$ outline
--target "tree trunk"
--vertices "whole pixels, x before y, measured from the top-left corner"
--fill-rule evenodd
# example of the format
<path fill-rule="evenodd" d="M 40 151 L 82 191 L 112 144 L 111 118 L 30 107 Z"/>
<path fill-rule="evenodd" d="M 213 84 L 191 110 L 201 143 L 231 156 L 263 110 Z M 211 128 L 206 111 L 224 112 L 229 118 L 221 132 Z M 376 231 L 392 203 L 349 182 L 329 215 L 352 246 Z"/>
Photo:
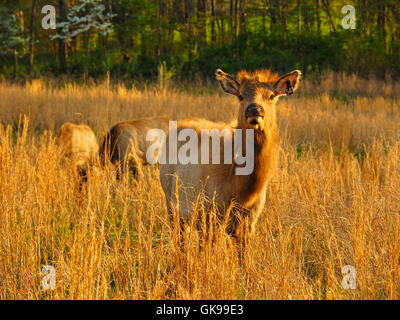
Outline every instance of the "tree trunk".
<path fill-rule="evenodd" d="M 161 54 L 161 31 L 162 13 L 162 0 L 159 0 L 158 5 L 158 18 L 157 35 L 157 39 L 156 56 L 159 58 Z"/>
<path fill-rule="evenodd" d="M 246 0 L 240 0 L 239 2 L 240 20 L 240 27 L 239 34 L 243 36 L 244 35 L 245 35 L 247 30 L 246 19 Z"/>
<path fill-rule="evenodd" d="M 212 44 L 215 44 L 216 42 L 215 25 L 215 5 L 214 0 L 211 0 L 211 17 L 212 15 L 211 22 L 211 38 Z"/>
<path fill-rule="evenodd" d="M 288 30 L 287 27 L 287 20 L 288 4 L 287 0 L 283 0 L 282 8 L 281 12 L 281 16 L 280 20 L 282 21 L 283 34 L 282 39 L 285 40 L 287 39 Z"/>
<path fill-rule="evenodd" d="M 297 0 L 297 32 L 299 36 L 301 33 L 301 7 L 300 0 Z"/>
<path fill-rule="evenodd" d="M 328 21 L 330 26 L 330 31 L 336 33 L 336 30 L 330 13 L 329 2 L 328 0 L 322 0 L 322 4 L 323 4 L 328 17 Z"/>
<path fill-rule="evenodd" d="M 13 76 L 15 80 L 17 76 L 18 60 L 18 54 L 17 50 L 14 50 L 14 69 L 13 74 L 14 72 Z"/>
<path fill-rule="evenodd" d="M 34 20 L 34 16 L 36 4 L 37 0 L 33 0 L 31 11 L 30 21 L 29 32 L 30 36 L 29 43 L 29 69 L 28 71 L 31 76 L 34 62 L 34 51 L 33 53 L 34 47 L 34 38 L 33 40 L 34 35 L 33 28 Z"/>
<path fill-rule="evenodd" d="M 64 74 L 67 70 L 67 56 L 65 40 L 63 39 L 59 39 L 58 44 L 59 42 L 59 52 L 58 52 L 60 67 L 60 72 Z M 60 22 L 62 22 L 67 21 L 65 0 L 58 0 L 59 7 L 60 13 Z M 59 31 L 59 35 L 63 35 L 63 32 L 61 28 Z"/>
<path fill-rule="evenodd" d="M 247 39 L 247 34 L 246 13 L 246 0 L 240 0 L 239 3 L 239 47 L 239 54 L 241 57 L 243 52 L 246 47 Z"/>
<path fill-rule="evenodd" d="M 185 16 L 183 8 L 183 1 L 181 0 L 174 0 L 172 6 L 174 14 L 173 15 L 173 22 L 176 23 L 183 23 L 184 21 Z"/>
<path fill-rule="evenodd" d="M 194 11 L 193 0 L 185 0 L 185 14 L 187 22 L 187 30 L 188 44 L 191 46 L 189 47 L 193 50 L 189 50 L 189 54 L 192 56 L 193 52 L 197 52 L 197 42 L 194 35 L 193 28 L 193 17 Z"/>
<path fill-rule="evenodd" d="M 122 54 L 126 53 L 127 45 L 127 40 L 128 38 L 126 34 L 126 28 L 124 28 L 124 25 L 127 24 L 126 12 L 125 11 L 126 8 L 121 7 L 121 5 L 120 1 L 111 1 L 111 4 L 110 2 L 112 12 L 116 14 L 116 15 L 113 19 L 113 23 L 115 27 L 115 33 L 118 40 L 120 49 L 122 53 Z"/>
<path fill-rule="evenodd" d="M 317 28 L 317 35 L 320 36 L 321 32 L 321 24 L 320 13 L 319 4 L 319 0 L 316 0 L 316 12 Z"/>
<path fill-rule="evenodd" d="M 206 18 L 206 5 L 205 0 L 197 0 L 197 23 L 198 35 L 199 51 L 203 47 L 206 42 L 206 22 L 205 24 Z"/>
<path fill-rule="evenodd" d="M 234 34 L 234 14 L 234 2 L 235 1 L 231 0 L 229 2 L 229 28 L 230 42 L 232 45 Z"/>
<path fill-rule="evenodd" d="M 277 28 L 277 5 L 275 1 L 276 0 L 270 0 L 269 8 L 270 18 L 270 29 L 271 35 L 275 35 Z"/>
<path fill-rule="evenodd" d="M 264 8 L 263 7 L 262 14 L 262 22 L 263 36 L 265 39 L 266 35 L 266 17 Z"/>
<path fill-rule="evenodd" d="M 235 32 L 235 37 L 239 36 L 238 35 L 238 0 L 235 0 L 235 24 L 234 28 Z"/>
<path fill-rule="evenodd" d="M 220 44 L 224 44 L 225 42 L 225 34 L 224 21 L 224 17 L 223 13 L 221 9 L 223 8 L 224 4 L 224 0 L 216 0 L 216 8 L 220 8 L 216 10 L 216 22 L 218 30 L 218 38 L 217 43 Z M 219 15 L 218 14 L 219 11 Z"/>
<path fill-rule="evenodd" d="M 385 36 L 385 8 L 385 0 L 381 0 L 378 2 L 377 19 L 377 23 L 379 34 L 383 39 Z"/>

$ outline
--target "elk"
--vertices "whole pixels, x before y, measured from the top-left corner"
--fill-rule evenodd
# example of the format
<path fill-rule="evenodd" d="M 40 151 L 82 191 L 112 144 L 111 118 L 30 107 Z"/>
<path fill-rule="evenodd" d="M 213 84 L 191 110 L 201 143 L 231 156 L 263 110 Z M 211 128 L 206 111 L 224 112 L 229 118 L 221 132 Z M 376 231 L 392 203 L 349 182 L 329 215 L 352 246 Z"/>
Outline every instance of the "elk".
<path fill-rule="evenodd" d="M 252 232 L 265 203 L 267 186 L 277 166 L 279 145 L 275 105 L 280 96 L 289 96 L 298 88 L 301 72 L 297 70 L 291 72 L 281 77 L 269 70 L 262 70 L 254 72 L 239 71 L 236 79 L 218 68 L 216 72 L 216 78 L 224 92 L 238 97 L 239 107 L 237 119 L 230 123 L 217 123 L 202 119 L 189 119 L 178 121 L 177 132 L 190 128 L 196 132 L 198 141 L 202 140 L 201 131 L 205 129 L 230 130 L 232 138 L 237 130 L 254 129 L 253 146 L 246 145 L 245 133 L 242 137 L 243 151 L 254 146 L 253 171 L 247 175 L 238 175 L 235 170 L 239 164 L 212 163 L 211 156 L 207 164 L 195 164 L 169 163 L 161 164 L 160 171 L 160 181 L 165 194 L 167 207 L 170 219 L 177 213 L 182 227 L 192 216 L 198 203 L 199 195 L 203 195 L 201 199 L 206 209 L 201 212 L 208 212 L 213 206 L 217 208 L 219 221 L 226 221 L 226 231 L 240 244 L 239 248 L 243 249 L 245 236 Z M 164 150 L 169 157 L 171 139 L 169 134 L 166 141 Z M 225 143 L 220 142 L 220 159 L 223 159 Z M 178 150 L 184 142 L 180 141 L 178 145 Z M 203 213 L 195 213 L 201 216 Z"/>
<path fill-rule="evenodd" d="M 99 146 L 95 134 L 89 126 L 83 124 L 79 125 L 68 122 L 62 125 L 57 136 L 57 143 L 61 148 L 64 159 L 67 160 L 72 161 L 77 173 L 80 178 L 80 183 L 87 181 L 87 172 L 90 166 L 91 166 L 97 162 Z"/>
<path fill-rule="evenodd" d="M 165 118 L 143 118 L 120 122 L 114 125 L 106 135 L 101 144 L 99 153 L 102 165 L 104 165 L 107 157 L 113 164 L 120 166 L 116 177 L 119 179 L 123 173 L 130 171 L 134 175 L 135 179 L 139 178 L 141 166 L 148 164 L 146 157 L 146 152 L 151 142 L 146 140 L 147 133 L 149 130 L 157 128 L 167 132 L 168 130 L 169 119 Z M 159 156 L 157 153 L 155 157 Z M 158 162 L 157 158 L 155 162 Z"/>

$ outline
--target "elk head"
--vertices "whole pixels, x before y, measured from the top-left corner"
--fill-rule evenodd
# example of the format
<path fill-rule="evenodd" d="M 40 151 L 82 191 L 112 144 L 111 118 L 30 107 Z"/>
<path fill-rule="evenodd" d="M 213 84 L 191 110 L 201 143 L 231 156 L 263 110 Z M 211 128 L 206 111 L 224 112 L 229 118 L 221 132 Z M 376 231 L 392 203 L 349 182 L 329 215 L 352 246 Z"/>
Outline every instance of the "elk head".
<path fill-rule="evenodd" d="M 245 129 L 264 130 L 268 129 L 275 121 L 275 104 L 280 96 L 288 96 L 294 93 L 298 86 L 302 73 L 298 70 L 293 71 L 279 78 L 278 75 L 267 70 L 256 71 L 251 73 L 244 71 L 240 71 L 236 79 L 230 75 L 222 71 L 221 69 L 217 69 L 216 74 L 216 78 L 219 82 L 223 90 L 227 93 L 237 96 L 240 104 L 238 119 L 240 127 Z"/>

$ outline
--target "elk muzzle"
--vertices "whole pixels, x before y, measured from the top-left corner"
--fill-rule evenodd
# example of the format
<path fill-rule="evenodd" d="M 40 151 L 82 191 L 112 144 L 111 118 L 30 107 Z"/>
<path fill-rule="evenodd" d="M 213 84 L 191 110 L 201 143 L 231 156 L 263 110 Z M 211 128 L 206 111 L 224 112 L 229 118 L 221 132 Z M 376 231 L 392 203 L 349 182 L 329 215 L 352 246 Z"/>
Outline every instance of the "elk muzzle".
<path fill-rule="evenodd" d="M 251 103 L 247 108 L 245 112 L 245 116 L 249 124 L 250 123 L 252 125 L 256 125 L 263 120 L 265 113 L 263 107 L 254 103 Z"/>

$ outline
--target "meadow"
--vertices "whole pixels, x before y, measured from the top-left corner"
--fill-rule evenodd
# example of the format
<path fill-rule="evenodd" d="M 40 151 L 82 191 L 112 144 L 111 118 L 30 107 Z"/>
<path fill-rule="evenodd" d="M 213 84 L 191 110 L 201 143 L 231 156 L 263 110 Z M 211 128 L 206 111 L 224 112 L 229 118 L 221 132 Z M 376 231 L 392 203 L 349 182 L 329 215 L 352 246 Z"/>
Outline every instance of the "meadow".
<path fill-rule="evenodd" d="M 400 83 L 373 79 L 368 80 L 340 73 L 325 73 L 318 79 L 304 79 L 294 96 L 280 99 L 277 105 L 281 150 L 278 170 L 268 189 L 266 204 L 254 235 L 249 241 L 243 264 L 239 264 L 233 240 L 217 226 L 212 229 L 214 242 L 189 227 L 185 233 L 185 250 L 181 250 L 177 228 L 170 225 L 156 167 L 145 167 L 142 179 L 138 183 L 132 179 L 117 181 L 112 167 L 91 169 L 85 190 L 80 193 L 73 168 L 63 162 L 53 137 L 65 121 L 82 122 L 91 126 L 100 142 L 109 127 L 118 121 L 141 117 L 164 116 L 174 119 L 201 117 L 218 121 L 229 121 L 235 117 L 238 106 L 236 99 L 221 92 L 217 83 L 200 84 L 184 89 L 177 85 L 165 90 L 154 87 L 127 89 L 124 85 L 115 83 L 50 85 L 41 79 L 22 85 L 0 81 L 0 299 L 400 299 Z M 56 270 L 56 290 L 44 290 L 41 285 L 43 264 L 54 266 Z M 346 265 L 354 266 L 356 273 L 356 290 L 342 288 L 342 268 Z"/>

